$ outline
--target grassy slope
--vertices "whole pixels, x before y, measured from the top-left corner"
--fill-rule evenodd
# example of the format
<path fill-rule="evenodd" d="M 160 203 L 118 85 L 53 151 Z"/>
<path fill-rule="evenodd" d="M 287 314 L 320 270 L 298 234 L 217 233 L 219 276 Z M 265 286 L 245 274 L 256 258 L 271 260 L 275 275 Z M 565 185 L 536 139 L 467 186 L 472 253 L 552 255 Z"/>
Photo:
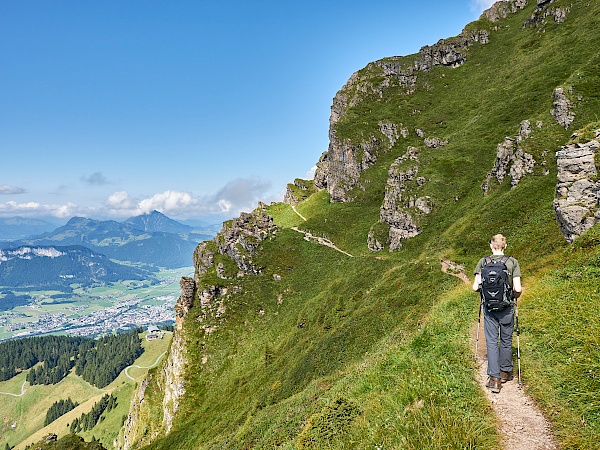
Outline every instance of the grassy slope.
<path fill-rule="evenodd" d="M 134 390 L 134 383 L 123 372 L 109 385 L 103 389 L 96 388 L 72 373 L 56 385 L 44 386 L 40 385 L 32 386 L 26 385 L 25 395 L 21 397 L 1 395 L 0 410 L 0 417 L 4 418 L 1 439 L 2 445 L 6 442 L 18 449 L 24 448 L 26 444 L 36 442 L 51 432 L 61 436 L 68 434 L 68 427 L 72 420 L 89 411 L 100 398 L 107 393 L 112 393 L 117 396 L 117 407 L 107 414 L 105 419 L 92 430 L 81 434 L 88 442 L 92 436 L 97 438 L 108 448 L 112 447 L 112 443 L 118 436 L 123 416 L 128 413 L 130 400 Z M 135 365 L 150 367 L 167 348 L 170 341 L 171 333 L 166 333 L 163 340 L 147 342 L 143 340 L 144 353 L 135 361 Z M 81 405 L 45 427 L 43 425 L 47 410 L 56 400 L 69 398 Z M 10 380 L 0 383 L 0 391 L 19 394 L 27 372 L 25 372 Z M 129 373 L 138 383 L 145 375 L 148 369 L 130 368 Z M 16 430 L 10 430 L 13 421 L 17 423 Z"/>
<path fill-rule="evenodd" d="M 354 204 L 330 204 L 324 191 L 314 195 L 296 207 L 308 221 L 304 222 L 286 205 L 274 205 L 271 212 L 282 229 L 274 239 L 264 244 L 259 257 L 266 267 L 262 274 L 230 283 L 244 288 L 244 292 L 224 299 L 227 310 L 221 319 L 208 314 L 203 323 L 218 325 L 217 331 L 206 335 L 195 320 L 207 313 L 194 306 L 184 325 L 189 342 L 188 390 L 172 433 L 149 447 L 158 448 L 494 448 L 498 441 L 494 419 L 475 381 L 468 336 L 477 316 L 477 299 L 457 280 L 440 272 L 439 259 L 446 256 L 471 268 L 487 248 L 487 239 L 497 231 L 509 236 L 509 253 L 521 260 L 526 290 L 520 305 L 523 375 L 529 390 L 551 419 L 564 448 L 595 448 L 600 433 L 598 319 L 598 230 L 569 248 L 560 234 L 552 210 L 556 172 L 554 152 L 567 142 L 572 131 L 599 119 L 598 37 L 600 4 L 558 1 L 552 6 L 572 5 L 566 23 L 558 25 L 550 21 L 545 30 L 520 27 L 535 5 L 499 23 L 488 44 L 472 46 L 467 63 L 456 69 L 439 68 L 419 76 L 417 91 L 408 98 L 389 88 L 382 102 L 374 97 L 349 110 L 338 126 L 338 137 L 356 138 L 376 131 L 378 121 L 387 119 L 450 141 L 446 147 L 428 150 L 414 134 L 377 159 L 379 163 L 364 173 L 366 191 L 357 190 Z M 435 212 L 423 219 L 423 233 L 407 242 L 400 252 L 371 254 L 366 247 L 367 232 L 378 219 L 389 164 L 409 145 L 420 147 L 420 174 L 428 178 L 422 192 L 433 197 Z M 521 120 L 531 120 L 534 133 L 521 146 L 539 162 L 547 150 L 547 166 L 537 168 L 511 191 L 508 179 L 484 198 L 480 186 L 494 162 L 497 143 L 517 134 Z M 557 125 L 550 114 L 553 89 L 558 86 L 573 87 L 577 117 L 569 132 Z M 290 226 L 297 226 L 330 239 L 354 258 L 304 240 Z M 471 27 L 491 28 L 484 20 Z"/>

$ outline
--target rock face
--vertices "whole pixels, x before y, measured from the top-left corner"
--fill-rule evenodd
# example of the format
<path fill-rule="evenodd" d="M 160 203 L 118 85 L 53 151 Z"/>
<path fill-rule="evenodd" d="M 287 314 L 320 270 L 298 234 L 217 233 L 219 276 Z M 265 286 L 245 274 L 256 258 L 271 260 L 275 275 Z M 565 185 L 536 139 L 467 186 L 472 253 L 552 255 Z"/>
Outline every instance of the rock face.
<path fill-rule="evenodd" d="M 318 162 L 315 177 L 315 187 L 328 190 L 332 202 L 348 202 L 353 200 L 350 190 L 358 186 L 361 173 L 376 162 L 379 152 L 390 150 L 397 142 L 400 136 L 406 138 L 409 131 L 400 124 L 393 124 L 389 122 L 378 122 L 378 128 L 371 135 L 363 137 L 359 140 L 340 139 L 336 134 L 336 125 L 344 115 L 347 109 L 358 104 L 367 96 L 382 97 L 386 88 L 393 86 L 403 88 L 405 95 L 410 95 L 413 91 L 419 72 L 429 72 L 437 66 L 457 67 L 466 62 L 468 47 L 476 43 L 486 44 L 489 40 L 489 33 L 485 30 L 465 31 L 455 38 L 441 40 L 431 46 L 422 47 L 416 59 L 409 63 L 403 63 L 401 58 L 394 57 L 370 63 L 364 70 L 369 76 L 361 76 L 360 72 L 354 73 L 345 85 L 335 96 L 331 109 L 329 135 L 329 147 Z M 440 139 L 427 141 L 434 147 L 445 145 Z M 373 79 L 381 80 L 374 85 Z"/>
<path fill-rule="evenodd" d="M 316 191 L 315 187 L 315 183 L 311 180 L 303 180 L 298 178 L 295 179 L 293 184 L 288 184 L 286 188 L 286 192 L 284 198 L 284 203 L 289 204 L 294 206 L 296 205 Z"/>
<path fill-rule="evenodd" d="M 418 224 L 418 217 L 423 214 L 429 214 L 431 210 L 429 197 L 418 197 L 417 193 L 419 189 L 425 182 L 425 178 L 418 176 L 418 147 L 408 147 L 407 152 L 392 163 L 388 172 L 388 179 L 386 187 L 384 200 L 380 209 L 380 224 L 386 224 L 389 228 L 388 235 L 386 241 L 389 245 L 389 250 L 393 251 L 402 248 L 402 240 L 417 236 L 421 231 Z M 368 245 L 371 251 L 381 251 L 385 246 L 377 237 L 373 227 L 368 235 Z"/>
<path fill-rule="evenodd" d="M 566 239 L 571 241 L 586 231 L 600 221 L 600 181 L 596 181 L 598 172 L 595 162 L 595 156 L 600 146 L 597 139 L 584 144 L 572 144 L 564 146 L 556 154 L 557 159 L 558 177 L 554 207 L 556 218 L 562 232 Z M 600 130 L 595 134 L 600 138 Z"/>
<path fill-rule="evenodd" d="M 498 183 L 502 183 L 507 174 L 511 177 L 511 188 L 516 187 L 521 179 L 528 173 L 532 173 L 535 165 L 535 161 L 532 155 L 525 152 L 520 145 L 527 138 L 531 132 L 530 122 L 526 120 L 521 123 L 519 133 L 514 137 L 505 137 L 504 141 L 498 144 L 496 160 L 492 169 L 487 175 L 486 179 L 482 185 L 482 188 L 485 195 L 490 189 L 490 184 L 493 179 L 496 179 Z"/>
<path fill-rule="evenodd" d="M 202 276 L 214 268 L 219 277 L 228 278 L 221 262 L 215 263 L 218 258 L 230 258 L 238 268 L 238 276 L 260 273 L 261 268 L 253 264 L 252 257 L 261 242 L 277 231 L 271 217 L 259 208 L 251 213 L 242 213 L 240 217 L 224 224 L 218 235 L 211 241 L 202 242 L 193 254 L 195 269 L 195 278 L 183 277 L 180 282 L 181 294 L 175 305 L 176 317 L 176 325 L 168 356 L 155 382 L 163 393 L 162 404 L 162 423 L 154 425 L 153 430 L 140 430 L 139 423 L 140 414 L 144 410 L 145 392 L 152 380 L 149 376 L 142 383 L 132 399 L 129 416 L 125 425 L 124 446 L 125 450 L 150 442 L 160 434 L 167 434 L 171 431 L 180 402 L 186 391 L 185 380 L 187 361 L 185 333 L 183 329 L 184 320 L 193 306 L 200 307 L 201 313 L 196 317 L 196 321 L 202 321 L 210 314 L 219 319 L 226 310 L 223 300 L 228 295 L 228 288 L 202 284 Z M 202 327 L 207 335 L 216 330 L 216 326 L 203 323 Z M 202 363 L 206 362 L 203 356 Z"/>
<path fill-rule="evenodd" d="M 556 23 L 563 23 L 566 19 L 567 16 L 570 11 L 570 7 L 551 7 L 549 6 L 557 0 L 538 0 L 536 9 L 530 18 L 523 23 L 523 28 L 528 27 L 543 27 L 547 22 L 547 18 L 552 17 Z"/>
<path fill-rule="evenodd" d="M 179 407 L 180 400 L 185 393 L 185 382 L 184 378 L 186 355 L 186 345 L 184 335 L 180 321 L 177 326 L 174 333 L 167 361 L 162 370 L 163 380 L 165 380 L 164 386 L 163 409 L 163 426 L 165 434 L 169 433 L 173 424 L 173 419 Z"/>
<path fill-rule="evenodd" d="M 199 283 L 199 277 L 204 274 L 214 265 L 215 253 L 212 249 L 216 248 L 216 253 L 229 256 L 236 264 L 242 273 L 257 274 L 262 268 L 253 266 L 252 255 L 263 240 L 264 240 L 277 231 L 271 216 L 259 209 L 250 213 L 241 213 L 240 217 L 224 223 L 222 229 L 213 240 L 201 243 L 194 252 L 193 259 L 196 270 L 195 281 Z"/>
<path fill-rule="evenodd" d="M 156 426 L 153 431 L 140 430 L 140 419 L 145 406 L 145 393 L 152 379 L 152 375 L 148 375 L 140 384 L 131 401 L 129 414 L 125 424 L 123 443 L 123 449 L 128 450 L 136 446 L 149 443 L 161 433 L 167 434 L 172 428 L 174 416 L 179 407 L 180 400 L 185 393 L 185 382 L 184 378 L 185 364 L 185 340 L 182 328 L 184 318 L 193 305 L 196 292 L 196 282 L 191 278 L 183 276 L 180 282 L 181 294 L 175 305 L 176 317 L 176 324 L 168 357 L 162 368 L 157 382 L 164 394 L 162 404 L 163 417 L 161 426 Z"/>
<path fill-rule="evenodd" d="M 560 125 L 567 129 L 574 119 L 575 115 L 571 110 L 571 102 L 565 94 L 563 88 L 555 88 L 554 94 L 553 109 L 551 110 L 551 114 Z"/>
<path fill-rule="evenodd" d="M 527 0 L 509 0 L 507 1 L 499 1 L 492 5 L 489 9 L 485 10 L 480 18 L 486 18 L 492 22 L 496 22 L 501 18 L 506 18 L 510 13 L 514 13 L 518 11 L 523 9 L 527 4 Z"/>
<path fill-rule="evenodd" d="M 124 425 L 123 450 L 128 450 L 133 448 L 137 435 L 136 430 L 140 420 L 140 410 L 145 398 L 145 392 L 152 378 L 149 374 L 142 382 L 134 394 L 130 403 L 130 411 L 128 416 Z"/>

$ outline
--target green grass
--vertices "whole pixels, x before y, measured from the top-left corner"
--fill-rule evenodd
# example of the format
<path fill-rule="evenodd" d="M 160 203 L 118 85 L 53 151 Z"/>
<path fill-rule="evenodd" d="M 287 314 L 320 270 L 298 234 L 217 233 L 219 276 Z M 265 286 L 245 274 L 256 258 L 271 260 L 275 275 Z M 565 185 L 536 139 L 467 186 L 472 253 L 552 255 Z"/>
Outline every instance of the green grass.
<path fill-rule="evenodd" d="M 42 385 L 30 386 L 26 383 L 24 396 L 20 397 L 1 395 L 0 416 L 4 418 L 2 425 L 1 443 L 6 442 L 19 449 L 23 448 L 26 444 L 36 442 L 52 431 L 61 437 L 68 434 L 69 424 L 83 413 L 88 412 L 96 402 L 106 393 L 112 393 L 117 396 L 117 407 L 105 414 L 105 418 L 92 430 L 81 434 L 88 442 L 93 435 L 100 440 L 106 448 L 111 448 L 121 429 L 123 417 L 128 414 L 130 401 L 136 385 L 147 373 L 148 369 L 130 368 L 129 373 L 136 381 L 129 379 L 123 371 L 110 385 L 103 389 L 95 388 L 77 376 L 73 372 L 58 384 L 46 386 Z M 133 365 L 148 366 L 154 364 L 159 356 L 165 352 L 170 344 L 172 333 L 166 333 L 163 340 L 149 341 L 143 340 L 144 353 L 135 361 Z M 47 426 L 43 426 L 47 410 L 56 400 L 69 398 L 81 405 L 69 412 Z M 0 392 L 21 393 L 21 387 L 25 379 L 26 371 L 10 380 L 0 383 Z M 11 429 L 12 423 L 16 423 L 16 428 Z"/>
<path fill-rule="evenodd" d="M 507 253 L 520 259 L 525 292 L 520 304 L 523 375 L 527 390 L 550 418 L 561 448 L 596 449 L 600 426 L 599 400 L 598 281 L 600 266 L 598 226 L 571 247 L 565 242 L 554 217 L 553 204 L 556 179 L 555 151 L 569 142 L 573 130 L 593 131 L 600 109 L 597 32 L 600 4 L 559 0 L 551 6 L 572 6 L 565 24 L 550 22 L 543 28 L 521 28 L 536 6 L 498 22 L 488 45 L 473 44 L 466 63 L 457 69 L 437 68 L 419 76 L 415 92 L 407 97 L 403 88 L 390 86 L 380 95 L 350 92 L 362 98 L 338 121 L 337 136 L 355 143 L 380 135 L 378 124 L 382 119 L 402 124 L 411 131 L 407 139 L 401 138 L 390 151 L 377 154 L 377 163 L 364 172 L 349 204 L 331 203 L 326 191 L 313 194 L 296 206 L 304 221 L 288 205 L 274 204 L 268 209 L 280 229 L 274 237 L 262 243 L 253 260 L 264 268 L 261 274 L 227 281 L 204 275 L 202 283 L 229 286 L 229 293 L 204 310 L 196 303 L 185 317 L 186 359 L 186 389 L 171 434 L 157 438 L 145 448 L 166 449 L 334 448 L 339 449 L 479 449 L 498 448 L 501 439 L 493 412 L 477 383 L 469 337 L 477 317 L 476 297 L 457 279 L 441 272 L 439 261 L 444 257 L 465 265 L 469 277 L 478 259 L 487 252 L 489 238 L 500 231 L 509 238 Z M 419 174 L 428 180 L 422 187 L 410 186 L 407 194 L 432 197 L 433 213 L 420 217 L 422 233 L 404 243 L 401 251 L 372 253 L 367 248 L 367 233 L 378 221 L 390 164 L 411 145 L 419 148 Z M 530 120 L 533 134 L 520 145 L 537 160 L 536 169 L 511 190 L 510 179 L 493 183 L 486 197 L 480 187 L 495 162 L 497 144 L 518 133 L 521 121 Z M 147 389 L 147 402 L 137 438 L 147 443 L 147 436 L 161 431 L 162 377 L 156 369 Z M 567 131 L 550 116 L 554 87 L 572 87 L 577 119 Z M 291 226 L 328 238 L 353 257 L 305 240 Z M 417 127 L 450 143 L 442 148 L 428 149 L 412 130 Z M 374 84 L 381 82 L 381 69 L 371 64 L 360 73 Z M 485 19 L 471 26 L 491 26 Z M 222 305 L 226 313 L 215 314 Z"/>

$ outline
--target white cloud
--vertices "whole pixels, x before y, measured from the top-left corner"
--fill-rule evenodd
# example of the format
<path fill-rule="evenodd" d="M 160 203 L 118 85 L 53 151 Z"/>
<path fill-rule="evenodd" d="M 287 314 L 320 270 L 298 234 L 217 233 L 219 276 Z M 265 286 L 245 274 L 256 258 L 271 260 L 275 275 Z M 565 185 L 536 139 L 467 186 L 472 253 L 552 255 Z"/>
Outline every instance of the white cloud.
<path fill-rule="evenodd" d="M 4 184 L 0 184 L 0 194 L 5 195 L 22 194 L 28 192 L 23 188 L 17 187 Z"/>
<path fill-rule="evenodd" d="M 282 200 L 283 194 L 279 192 L 274 194 L 270 193 L 271 187 L 271 182 L 255 178 L 238 178 L 228 182 L 214 194 L 203 197 L 198 197 L 187 191 L 169 190 L 149 196 L 140 198 L 132 197 L 127 191 L 117 191 L 110 195 L 100 207 L 84 207 L 71 202 L 62 205 L 48 204 L 42 204 L 37 202 L 19 203 L 12 201 L 0 205 L 0 216 L 8 217 L 18 215 L 31 217 L 52 215 L 61 218 L 68 218 L 76 215 L 89 217 L 104 218 L 109 217 L 122 218 L 134 216 L 157 210 L 167 215 L 178 217 L 189 217 L 214 214 L 235 216 L 244 211 L 250 211 L 257 207 L 259 201 L 268 202 Z"/>
<path fill-rule="evenodd" d="M 19 203 L 12 201 L 10 201 L 0 205 L 0 216 L 8 217 L 16 215 L 29 217 L 44 216 L 49 215 L 60 218 L 67 218 L 79 215 L 86 216 L 95 213 L 93 208 L 82 207 L 70 202 L 65 205 L 53 205 L 41 204 L 37 202 L 31 202 Z"/>
<path fill-rule="evenodd" d="M 194 197 L 190 192 L 169 190 L 162 193 L 156 194 L 150 198 L 141 200 L 138 206 L 142 213 L 148 213 L 154 210 L 158 210 L 164 213 L 180 214 L 190 210 L 195 210 L 199 204 L 199 200 Z"/>
<path fill-rule="evenodd" d="M 281 200 L 282 196 L 269 194 L 272 183 L 255 178 L 238 178 L 229 182 L 214 194 L 200 198 L 187 191 L 169 190 L 149 197 L 136 199 L 131 197 L 127 192 L 123 191 L 116 192 L 108 197 L 104 205 L 110 215 L 125 217 L 138 215 L 157 210 L 167 215 L 180 216 L 188 216 L 226 213 L 233 216 L 238 214 L 242 211 L 249 211 L 257 207 L 259 201 L 269 202 L 276 200 Z"/>
<path fill-rule="evenodd" d="M 305 179 L 310 180 L 314 179 L 315 174 L 317 169 L 317 166 L 315 165 L 306 173 L 305 178 Z"/>
<path fill-rule="evenodd" d="M 222 212 L 232 212 L 236 214 L 242 211 L 250 211 L 256 207 L 259 201 L 269 201 L 267 193 L 272 187 L 271 182 L 261 180 L 257 178 L 238 178 L 229 182 L 222 188 L 211 198 L 207 199 L 209 204 L 216 203 L 220 207 Z"/>
<path fill-rule="evenodd" d="M 131 198 L 127 192 L 123 191 L 118 191 L 109 196 L 105 202 L 105 206 L 110 210 L 113 211 L 133 210 L 137 209 L 137 201 Z"/>

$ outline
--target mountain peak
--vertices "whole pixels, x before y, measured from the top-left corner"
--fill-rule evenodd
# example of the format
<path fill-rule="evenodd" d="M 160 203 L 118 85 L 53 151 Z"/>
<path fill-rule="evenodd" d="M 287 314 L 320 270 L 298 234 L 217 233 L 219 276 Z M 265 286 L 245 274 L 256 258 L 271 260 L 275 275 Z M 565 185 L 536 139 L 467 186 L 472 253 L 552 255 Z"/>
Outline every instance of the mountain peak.
<path fill-rule="evenodd" d="M 168 217 L 162 213 L 156 210 L 151 211 L 151 212 L 129 218 L 124 222 L 144 231 L 151 232 L 182 233 L 186 233 L 191 232 L 193 228 L 183 224 Z"/>

